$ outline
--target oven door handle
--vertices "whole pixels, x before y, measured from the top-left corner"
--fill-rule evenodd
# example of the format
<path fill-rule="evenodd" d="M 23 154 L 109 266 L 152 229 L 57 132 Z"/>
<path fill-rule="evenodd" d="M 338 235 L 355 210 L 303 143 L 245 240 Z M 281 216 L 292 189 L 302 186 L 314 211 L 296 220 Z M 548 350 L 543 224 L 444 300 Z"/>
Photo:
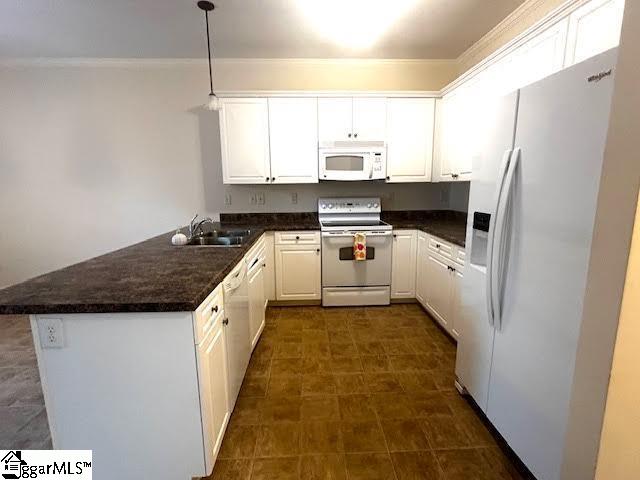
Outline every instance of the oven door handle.
<path fill-rule="evenodd" d="M 353 238 L 355 234 L 347 233 L 342 233 L 322 232 L 321 236 L 325 238 L 344 238 L 349 237 Z M 369 233 L 365 232 L 366 237 L 381 237 L 392 236 L 393 231 L 386 231 L 382 232 L 373 232 Z"/>

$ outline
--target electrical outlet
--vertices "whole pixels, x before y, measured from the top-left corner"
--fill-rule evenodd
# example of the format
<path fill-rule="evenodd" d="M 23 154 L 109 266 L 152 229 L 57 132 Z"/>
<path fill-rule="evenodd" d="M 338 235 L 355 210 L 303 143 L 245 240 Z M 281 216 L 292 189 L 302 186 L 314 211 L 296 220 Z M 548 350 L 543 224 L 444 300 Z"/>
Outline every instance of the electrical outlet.
<path fill-rule="evenodd" d="M 292 204 L 297 204 L 298 202 L 298 196 L 297 192 L 293 192 L 292 194 L 291 192 L 291 200 Z"/>
<path fill-rule="evenodd" d="M 444 205 L 449 203 L 450 199 L 450 185 L 447 183 L 443 183 L 441 188 L 440 195 L 440 203 Z"/>
<path fill-rule="evenodd" d="M 232 203 L 232 198 L 230 193 L 226 193 L 228 194 L 225 194 L 225 198 L 224 201 L 225 205 L 231 205 Z"/>
<path fill-rule="evenodd" d="M 53 348 L 62 348 L 64 344 L 63 324 L 61 319 L 53 318 L 44 318 L 39 320 L 38 329 L 42 349 Z"/>
<path fill-rule="evenodd" d="M 263 192 L 259 192 L 257 196 L 257 203 L 260 205 L 264 205 L 265 203 L 265 196 Z"/>
<path fill-rule="evenodd" d="M 251 194 L 251 199 L 250 201 L 251 205 L 256 205 L 257 203 L 257 195 L 254 193 L 255 194 Z"/>

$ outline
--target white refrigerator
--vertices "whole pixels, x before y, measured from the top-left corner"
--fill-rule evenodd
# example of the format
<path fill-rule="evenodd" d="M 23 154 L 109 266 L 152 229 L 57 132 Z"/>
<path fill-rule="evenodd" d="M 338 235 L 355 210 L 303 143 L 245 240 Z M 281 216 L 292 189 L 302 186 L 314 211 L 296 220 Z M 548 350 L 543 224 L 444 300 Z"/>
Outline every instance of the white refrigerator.
<path fill-rule="evenodd" d="M 596 459 L 589 451 L 576 465 L 565 465 L 567 449 L 572 448 L 567 431 L 569 412 L 582 400 L 571 395 L 580 335 L 583 303 L 603 156 L 608 126 L 617 51 L 612 50 L 499 99 L 484 101 L 476 123 L 478 127 L 470 193 L 466 244 L 468 254 L 461 294 L 462 301 L 456 373 L 459 384 L 468 391 L 509 445 L 539 480 L 591 479 Z M 603 415 L 602 409 L 587 409 L 583 415 Z"/>

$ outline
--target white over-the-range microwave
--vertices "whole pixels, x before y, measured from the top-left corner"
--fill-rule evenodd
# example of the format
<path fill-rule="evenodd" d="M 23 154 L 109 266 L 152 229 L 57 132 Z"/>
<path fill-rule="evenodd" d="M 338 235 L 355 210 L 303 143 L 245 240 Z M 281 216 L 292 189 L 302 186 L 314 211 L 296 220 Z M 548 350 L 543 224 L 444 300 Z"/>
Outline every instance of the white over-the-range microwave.
<path fill-rule="evenodd" d="M 353 181 L 386 179 L 386 147 L 384 142 L 354 142 L 338 141 L 327 143 L 321 143 L 319 147 L 319 180 Z"/>

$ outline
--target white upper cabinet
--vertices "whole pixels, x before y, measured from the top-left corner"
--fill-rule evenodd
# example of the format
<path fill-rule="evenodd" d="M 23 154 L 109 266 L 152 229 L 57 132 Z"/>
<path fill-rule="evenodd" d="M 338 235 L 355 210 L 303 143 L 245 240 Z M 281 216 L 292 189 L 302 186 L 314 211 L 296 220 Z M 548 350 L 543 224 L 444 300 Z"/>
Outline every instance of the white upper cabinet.
<path fill-rule="evenodd" d="M 436 128 L 437 144 L 434 150 L 435 154 L 433 165 L 433 181 L 469 181 L 472 170 L 472 151 L 470 147 L 473 143 L 473 138 L 477 129 L 475 122 L 479 101 L 482 97 L 482 91 L 476 87 L 479 85 L 479 78 L 473 78 L 462 86 L 446 95 L 437 103 Z"/>
<path fill-rule="evenodd" d="M 564 56 L 569 19 L 565 18 L 544 31 L 444 96 L 437 106 L 436 144 L 433 171 L 433 181 L 453 181 L 470 180 L 473 168 L 473 147 L 477 142 L 478 125 L 482 122 L 483 110 L 483 102 L 489 97 L 496 95 L 503 95 L 555 73 L 563 68 Z"/>
<path fill-rule="evenodd" d="M 267 98 L 228 98 L 223 100 L 220 115 L 220 128 L 223 180 L 224 184 L 246 184 L 269 183 L 270 177 L 268 114 Z"/>
<path fill-rule="evenodd" d="M 351 96 L 342 98 L 318 98 L 318 133 L 320 142 L 345 141 L 352 138 L 352 107 L 353 105 Z"/>
<path fill-rule="evenodd" d="M 353 99 L 353 137 L 355 140 L 374 141 L 384 141 L 386 137 L 386 127 L 387 117 L 386 113 L 387 103 L 387 98 L 375 98 L 357 97 Z"/>
<path fill-rule="evenodd" d="M 505 93 L 518 89 L 560 71 L 563 67 L 569 19 L 565 18 L 534 37 L 508 55 L 506 60 L 510 65 L 502 71 L 503 78 L 509 79 Z"/>
<path fill-rule="evenodd" d="M 318 106 L 316 98 L 269 98 L 268 103 L 271 172 L 271 183 L 318 183 Z"/>
<path fill-rule="evenodd" d="M 384 141 L 386 130 L 386 98 L 360 98 L 343 97 L 339 98 L 318 98 L 318 120 L 319 142 L 327 142 L 357 140 L 369 140 Z"/>
<path fill-rule="evenodd" d="M 624 6 L 624 0 L 592 0 L 572 13 L 569 18 L 569 29 L 565 61 L 566 66 L 572 65 L 614 47 L 619 44 Z"/>
<path fill-rule="evenodd" d="M 387 152 L 387 182 L 431 182 L 433 154 L 435 100 L 431 98 L 389 98 L 386 106 L 387 118 L 386 126 Z"/>

